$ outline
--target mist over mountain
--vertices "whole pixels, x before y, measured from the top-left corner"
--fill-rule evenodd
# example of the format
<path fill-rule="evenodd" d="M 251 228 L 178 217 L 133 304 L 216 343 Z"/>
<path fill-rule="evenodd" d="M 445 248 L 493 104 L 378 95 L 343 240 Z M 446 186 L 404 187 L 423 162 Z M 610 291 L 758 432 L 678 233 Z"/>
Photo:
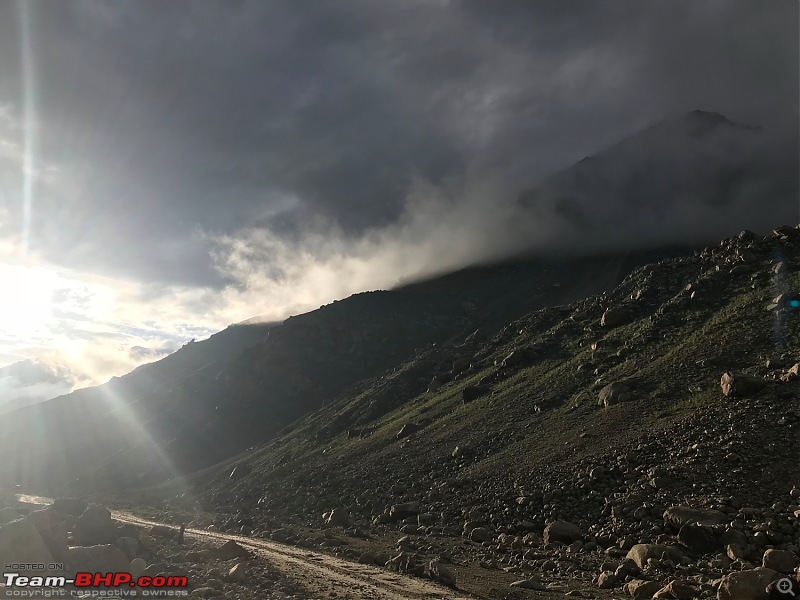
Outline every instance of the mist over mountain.
<path fill-rule="evenodd" d="M 764 229 L 776 222 L 793 222 L 798 215 L 798 141 L 791 129 L 772 129 L 736 123 L 717 113 L 696 110 L 685 114 L 665 119 L 554 175 L 519 196 L 520 205 L 532 214 L 535 222 L 545 223 L 553 238 L 550 243 L 561 249 L 570 245 L 581 252 L 599 248 L 644 246 L 667 243 L 704 243 L 723 236 L 726 232 L 745 228 Z"/>
<path fill-rule="evenodd" d="M 21 407 L 37 403 L 63 394 L 72 390 L 76 380 L 66 367 L 53 366 L 36 360 L 24 360 L 0 369 L 0 414 L 6 413 Z"/>

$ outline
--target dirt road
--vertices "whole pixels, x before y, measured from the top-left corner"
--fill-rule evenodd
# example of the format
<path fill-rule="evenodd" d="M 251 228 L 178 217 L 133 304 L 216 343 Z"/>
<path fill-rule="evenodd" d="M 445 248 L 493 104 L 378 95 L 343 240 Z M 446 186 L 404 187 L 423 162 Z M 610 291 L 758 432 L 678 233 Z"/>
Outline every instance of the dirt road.
<path fill-rule="evenodd" d="M 430 581 L 393 573 L 380 568 L 351 562 L 334 557 L 265 540 L 194 529 L 186 529 L 186 537 L 200 542 L 213 543 L 217 545 L 229 540 L 233 540 L 257 556 L 264 559 L 292 580 L 299 582 L 312 594 L 312 598 L 335 597 L 359 600 L 474 600 L 474 596 L 438 585 Z M 113 517 L 118 520 L 140 526 L 168 525 L 144 519 L 125 511 L 112 511 Z M 20 502 L 44 505 L 50 503 L 50 499 L 36 496 L 20 496 Z"/>

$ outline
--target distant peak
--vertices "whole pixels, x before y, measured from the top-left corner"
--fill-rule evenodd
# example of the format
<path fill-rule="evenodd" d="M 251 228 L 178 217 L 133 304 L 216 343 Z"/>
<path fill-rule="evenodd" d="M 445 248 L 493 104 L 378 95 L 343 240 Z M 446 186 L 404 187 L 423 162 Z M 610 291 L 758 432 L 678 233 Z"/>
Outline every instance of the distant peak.
<path fill-rule="evenodd" d="M 727 122 L 728 123 L 734 123 L 720 113 L 696 109 L 689 112 L 686 116 L 692 119 L 708 121 L 719 123 Z"/>
<path fill-rule="evenodd" d="M 753 127 L 736 122 L 719 113 L 697 109 L 687 113 L 680 119 L 688 124 L 694 136 L 701 136 L 711 132 L 721 127 L 725 127 L 742 130 L 755 130 L 759 127 Z"/>

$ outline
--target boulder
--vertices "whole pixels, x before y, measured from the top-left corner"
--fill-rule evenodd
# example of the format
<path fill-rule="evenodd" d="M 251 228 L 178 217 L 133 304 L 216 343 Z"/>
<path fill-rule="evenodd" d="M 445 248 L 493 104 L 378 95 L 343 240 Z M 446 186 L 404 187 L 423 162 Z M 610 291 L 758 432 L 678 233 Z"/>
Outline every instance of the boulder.
<path fill-rule="evenodd" d="M 428 566 L 428 573 L 430 578 L 452 588 L 456 588 L 456 578 L 453 572 L 448 567 L 437 561 L 431 561 Z"/>
<path fill-rule="evenodd" d="M 244 563 L 238 563 L 229 569 L 227 576 L 227 580 L 233 582 L 243 582 L 247 579 L 246 566 Z"/>
<path fill-rule="evenodd" d="M 699 595 L 695 588 L 683 582 L 676 580 L 674 580 L 656 592 L 652 597 L 653 600 L 667 599 L 672 600 L 692 600 Z"/>
<path fill-rule="evenodd" d="M 250 553 L 244 548 L 237 543 L 231 540 L 229 540 L 213 552 L 220 560 L 229 560 L 237 558 L 246 558 L 250 556 Z"/>
<path fill-rule="evenodd" d="M 583 539 L 583 533 L 579 527 L 571 523 L 564 521 L 554 521 L 544 529 L 543 538 L 545 545 L 554 542 L 561 542 L 567 544 Z"/>
<path fill-rule="evenodd" d="M 747 397 L 755 394 L 766 386 L 766 382 L 764 379 L 740 373 L 726 372 L 721 377 L 720 384 L 724 397 Z"/>
<path fill-rule="evenodd" d="M 464 404 L 468 403 L 475 400 L 488 393 L 489 389 L 485 386 L 466 386 L 462 392 L 462 400 Z"/>
<path fill-rule="evenodd" d="M 348 512 L 341 508 L 334 508 L 329 514 L 326 520 L 326 524 L 334 527 L 336 526 L 347 527 L 352 523 L 351 518 Z"/>
<path fill-rule="evenodd" d="M 632 399 L 632 394 L 630 388 L 625 383 L 619 382 L 612 382 L 601 389 L 598 396 L 598 404 L 607 407 L 623 402 L 628 401 Z"/>
<path fill-rule="evenodd" d="M 756 568 L 756 569 L 734 572 L 724 577 L 718 589 L 717 600 L 768 600 L 766 588 L 770 582 L 780 577 L 778 573 L 770 569 Z"/>
<path fill-rule="evenodd" d="M 715 526 L 726 522 L 729 520 L 726 514 L 720 511 L 711 509 L 694 508 L 687 506 L 679 505 L 668 508 L 664 513 L 663 518 L 666 524 L 678 529 L 687 524 L 706 526 Z"/>
<path fill-rule="evenodd" d="M 620 307 L 611 307 L 604 312 L 601 318 L 601 326 L 609 328 L 613 328 L 627 324 L 630 320 L 630 314 L 627 309 Z"/>
<path fill-rule="evenodd" d="M 111 514 L 109 510 L 103 507 L 97 506 L 89 506 L 81 515 L 76 522 L 72 532 L 76 545 L 91 546 L 109 544 L 113 543 L 117 536 L 117 530 L 111 518 Z"/>
<path fill-rule="evenodd" d="M 177 530 L 172 527 L 164 525 L 153 525 L 149 530 L 149 534 L 154 537 L 160 537 L 170 539 L 174 537 L 177 533 Z"/>
<path fill-rule="evenodd" d="M 401 428 L 396 435 L 396 439 L 402 439 L 411 435 L 418 432 L 421 428 L 420 424 L 412 423 L 405 423 Z"/>
<path fill-rule="evenodd" d="M 464 371 L 470 367 L 472 358 L 470 357 L 463 357 L 454 361 L 452 368 L 452 374 L 457 375 Z"/>
<path fill-rule="evenodd" d="M 767 549 L 763 556 L 762 567 L 773 570 L 779 573 L 789 574 L 794 572 L 798 564 L 797 557 L 791 552 L 787 550 L 773 549 Z"/>
<path fill-rule="evenodd" d="M 131 562 L 123 551 L 116 546 L 109 544 L 69 548 L 67 559 L 71 573 L 80 572 L 130 572 Z"/>
<path fill-rule="evenodd" d="M 145 560 L 141 558 L 134 558 L 130 564 L 130 572 L 134 577 L 138 577 L 144 572 L 147 567 L 147 564 Z"/>
<path fill-rule="evenodd" d="M 420 503 L 416 501 L 409 502 L 392 505 L 389 511 L 389 517 L 394 520 L 398 520 L 418 515 L 420 512 Z"/>
<path fill-rule="evenodd" d="M 677 537 L 679 543 L 694 553 L 703 554 L 714 553 L 720 549 L 720 543 L 709 528 L 698 525 L 688 523 L 682 526 Z"/>
<path fill-rule="evenodd" d="M 487 528 L 483 527 L 475 527 L 470 531 L 469 538 L 472 541 L 480 543 L 491 541 L 493 536 L 491 532 Z"/>
<path fill-rule="evenodd" d="M 626 558 L 633 560 L 640 569 L 644 569 L 647 565 L 647 562 L 650 558 L 658 560 L 664 557 L 677 563 L 681 561 L 682 557 L 682 553 L 675 547 L 657 544 L 636 544 L 627 553 Z"/>
<path fill-rule="evenodd" d="M 507 367 L 513 367 L 518 366 L 523 362 L 525 358 L 525 352 L 521 349 L 516 349 L 504 358 L 500 366 Z"/>
<path fill-rule="evenodd" d="M 634 579 L 625 584 L 624 588 L 623 588 L 626 594 L 635 600 L 650 600 L 655 593 L 662 589 L 662 584 L 656 581 L 651 581 L 640 579 Z"/>

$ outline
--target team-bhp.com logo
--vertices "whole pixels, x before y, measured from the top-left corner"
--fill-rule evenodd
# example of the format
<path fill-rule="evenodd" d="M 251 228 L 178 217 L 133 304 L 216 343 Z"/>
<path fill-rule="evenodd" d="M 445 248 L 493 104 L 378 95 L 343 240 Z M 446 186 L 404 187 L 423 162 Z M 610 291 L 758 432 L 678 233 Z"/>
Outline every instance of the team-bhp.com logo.
<path fill-rule="evenodd" d="M 5 597 L 35 597 L 31 592 L 36 589 L 39 595 L 46 590 L 51 591 L 45 597 L 67 595 L 67 586 L 73 586 L 69 595 L 80 596 L 133 596 L 169 597 L 188 596 L 188 579 L 184 576 L 143 576 L 135 577 L 125 572 L 94 573 L 88 572 L 79 572 L 72 578 L 61 576 L 30 576 L 12 572 L 3 574 Z"/>

